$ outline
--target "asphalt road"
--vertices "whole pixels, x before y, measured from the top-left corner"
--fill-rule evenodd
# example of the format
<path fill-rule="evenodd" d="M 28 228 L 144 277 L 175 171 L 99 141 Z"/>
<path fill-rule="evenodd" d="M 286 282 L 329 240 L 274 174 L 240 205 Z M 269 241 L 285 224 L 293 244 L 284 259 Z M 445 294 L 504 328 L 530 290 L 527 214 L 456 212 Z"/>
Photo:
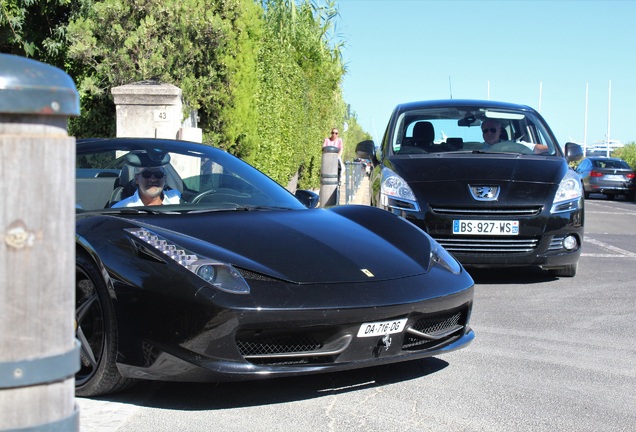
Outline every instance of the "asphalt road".
<path fill-rule="evenodd" d="M 365 431 L 632 431 L 636 426 L 636 290 L 632 274 L 636 260 L 636 203 L 609 200 L 593 195 L 586 203 L 586 239 L 577 277 L 554 279 L 537 270 L 491 271 L 471 272 L 476 282 L 476 297 L 472 321 L 477 337 L 468 348 L 439 357 L 403 364 L 351 372 L 266 381 L 212 384 L 144 383 L 125 393 L 98 399 L 77 399 L 81 409 L 81 431 L 286 431 Z"/>

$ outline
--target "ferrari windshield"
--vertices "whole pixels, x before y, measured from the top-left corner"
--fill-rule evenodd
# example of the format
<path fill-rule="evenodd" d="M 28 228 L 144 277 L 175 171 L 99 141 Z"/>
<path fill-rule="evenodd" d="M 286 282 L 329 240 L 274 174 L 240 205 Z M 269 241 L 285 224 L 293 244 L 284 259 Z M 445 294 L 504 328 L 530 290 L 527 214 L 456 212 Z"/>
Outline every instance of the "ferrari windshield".
<path fill-rule="evenodd" d="M 123 139 L 105 140 L 79 140 L 77 144 L 76 171 L 76 208 L 81 211 L 91 211 L 109 209 L 120 209 L 125 210 L 131 207 L 147 207 L 164 212 L 244 209 L 249 208 L 277 208 L 300 209 L 305 208 L 292 194 L 255 168 L 219 149 L 199 144 L 166 140 Z"/>
<path fill-rule="evenodd" d="M 476 106 L 460 106 L 416 107 L 398 112 L 392 122 L 394 126 L 389 137 L 393 154 L 420 154 L 454 152 L 492 152 L 552 155 L 556 154 L 556 143 L 541 118 L 528 111 L 488 107 L 481 107 Z"/>

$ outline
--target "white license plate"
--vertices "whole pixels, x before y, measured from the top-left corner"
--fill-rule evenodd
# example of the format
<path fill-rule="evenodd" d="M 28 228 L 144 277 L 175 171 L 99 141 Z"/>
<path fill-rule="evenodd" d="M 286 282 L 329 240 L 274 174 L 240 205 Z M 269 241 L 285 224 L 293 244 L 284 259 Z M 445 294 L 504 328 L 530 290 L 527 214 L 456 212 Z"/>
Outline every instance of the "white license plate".
<path fill-rule="evenodd" d="M 404 330 L 407 320 L 405 317 L 404 319 L 380 322 L 366 323 L 361 325 L 357 335 L 359 337 L 365 337 L 382 336 L 388 334 L 400 333 Z"/>
<path fill-rule="evenodd" d="M 519 235 L 519 221 L 496 221 L 474 220 L 453 220 L 453 234 L 462 235 Z"/>
<path fill-rule="evenodd" d="M 605 175 L 604 178 L 605 180 L 614 181 L 623 181 L 624 179 L 623 175 Z"/>

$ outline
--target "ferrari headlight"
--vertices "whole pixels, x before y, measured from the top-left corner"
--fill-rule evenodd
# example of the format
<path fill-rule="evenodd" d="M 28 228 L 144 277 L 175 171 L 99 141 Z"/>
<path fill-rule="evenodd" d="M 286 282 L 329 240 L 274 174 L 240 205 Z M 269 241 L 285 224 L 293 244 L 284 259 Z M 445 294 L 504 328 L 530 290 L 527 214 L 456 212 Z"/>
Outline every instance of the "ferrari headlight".
<path fill-rule="evenodd" d="M 216 270 L 215 272 L 214 266 L 207 264 L 203 264 L 197 268 L 195 273 L 200 277 L 211 284 L 214 280 L 216 275 Z"/>
<path fill-rule="evenodd" d="M 153 248 L 161 252 L 174 261 L 187 269 L 209 284 L 222 291 L 238 294 L 247 294 L 251 291 L 249 286 L 240 273 L 231 264 L 215 261 L 195 254 L 144 228 L 125 229 L 125 231 L 135 236 Z"/>
<path fill-rule="evenodd" d="M 246 294 L 249 293 L 249 287 L 239 272 L 232 265 L 211 261 L 213 260 L 201 259 L 192 264 L 192 271 L 198 276 L 207 282 L 221 290 L 234 293 Z"/>
<path fill-rule="evenodd" d="M 448 252 L 436 241 L 430 237 L 431 244 L 431 248 L 429 264 L 429 270 L 435 265 L 441 266 L 454 274 L 459 274 L 461 271 L 461 267 L 458 261 Z"/>
<path fill-rule="evenodd" d="M 575 210 L 578 209 L 580 200 L 582 196 L 582 189 L 579 177 L 574 171 L 569 169 L 560 183 L 555 196 L 551 210 L 551 213 L 556 213 Z"/>

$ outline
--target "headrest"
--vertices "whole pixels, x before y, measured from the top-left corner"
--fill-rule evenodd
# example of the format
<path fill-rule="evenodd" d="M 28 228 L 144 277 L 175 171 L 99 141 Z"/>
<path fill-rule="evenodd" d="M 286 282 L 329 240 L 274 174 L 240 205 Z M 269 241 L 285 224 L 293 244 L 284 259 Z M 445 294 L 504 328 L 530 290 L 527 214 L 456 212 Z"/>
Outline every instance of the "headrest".
<path fill-rule="evenodd" d="M 160 149 L 152 149 L 146 152 L 131 152 L 125 155 L 125 163 L 135 167 L 156 167 L 165 165 L 170 163 L 170 155 L 164 152 Z"/>
<path fill-rule="evenodd" d="M 463 139 L 460 137 L 448 137 L 446 141 L 447 147 L 451 150 L 458 150 L 462 148 L 463 146 Z"/>
<path fill-rule="evenodd" d="M 422 140 L 429 143 L 434 141 L 435 134 L 433 125 L 430 122 L 424 121 L 415 124 L 413 131 L 413 138 L 417 140 Z"/>

